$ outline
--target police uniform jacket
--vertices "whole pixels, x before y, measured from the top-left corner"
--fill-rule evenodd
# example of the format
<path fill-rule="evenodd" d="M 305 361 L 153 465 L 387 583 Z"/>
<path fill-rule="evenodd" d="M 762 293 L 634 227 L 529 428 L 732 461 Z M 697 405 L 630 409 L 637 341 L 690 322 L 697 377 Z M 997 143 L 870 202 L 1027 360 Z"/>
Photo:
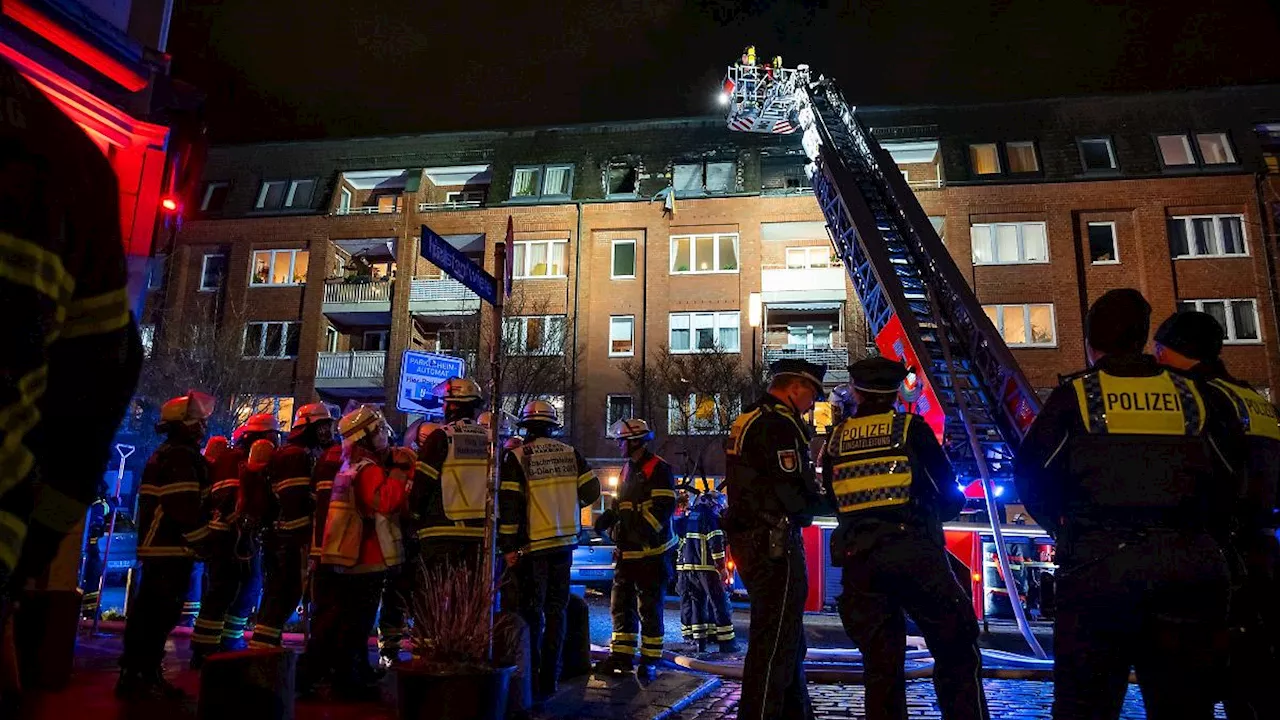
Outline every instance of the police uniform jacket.
<path fill-rule="evenodd" d="M 1095 531 L 1113 533 L 1157 527 L 1210 528 L 1227 517 L 1241 485 L 1232 458 L 1239 457 L 1239 436 L 1227 409 L 1192 379 L 1159 366 L 1151 355 L 1103 356 L 1092 369 L 1069 377 L 1051 395 L 1020 446 L 1015 463 L 1015 480 L 1021 498 L 1034 519 L 1058 537 L 1063 554 L 1070 555 L 1070 539 Z"/>
<path fill-rule="evenodd" d="M 1278 493 L 1277 484 L 1280 480 L 1280 422 L 1274 405 L 1246 383 L 1230 378 L 1200 374 L 1198 365 L 1191 375 L 1203 380 L 1208 387 L 1210 395 L 1220 395 L 1233 410 L 1244 436 L 1244 453 L 1241 457 L 1243 464 L 1244 488 L 1237 504 L 1236 518 L 1242 530 L 1273 529 L 1280 525 L 1276 512 Z"/>
<path fill-rule="evenodd" d="M 885 529 L 917 530 L 943 543 L 942 522 L 957 517 L 965 500 L 956 486 L 954 472 L 932 430 L 922 416 L 891 411 L 881 413 L 858 413 L 844 420 L 831 431 L 823 456 L 823 480 L 828 502 L 839 518 L 839 525 L 830 538 L 834 563 L 855 547 L 866 547 L 877 540 Z"/>
<path fill-rule="evenodd" d="M 809 450 L 811 434 L 805 421 L 783 402 L 767 393 L 735 419 L 725 444 L 726 460 L 726 493 L 728 505 L 723 525 L 729 532 L 764 528 L 774 525 L 783 518 L 789 519 L 794 527 L 808 526 L 821 507 L 822 500 Z"/>
<path fill-rule="evenodd" d="M 637 461 L 629 458 L 624 467 L 616 503 L 618 519 L 611 532 L 622 560 L 636 560 L 663 555 L 677 544 L 678 540 L 673 531 L 673 515 L 676 501 L 673 472 L 667 461 L 648 451 Z"/>
<path fill-rule="evenodd" d="M 209 531 L 201 511 L 201 489 L 206 485 L 208 468 L 196 442 L 165 441 L 153 454 L 146 464 L 138 491 L 138 533 L 137 554 L 140 559 L 157 558 L 192 557 L 192 547 L 204 540 Z"/>
<path fill-rule="evenodd" d="M 469 419 L 459 419 L 436 428 L 423 443 L 419 451 L 410 501 L 414 528 L 417 538 L 482 541 L 484 534 L 484 512 L 489 481 L 489 437 L 487 428 Z"/>

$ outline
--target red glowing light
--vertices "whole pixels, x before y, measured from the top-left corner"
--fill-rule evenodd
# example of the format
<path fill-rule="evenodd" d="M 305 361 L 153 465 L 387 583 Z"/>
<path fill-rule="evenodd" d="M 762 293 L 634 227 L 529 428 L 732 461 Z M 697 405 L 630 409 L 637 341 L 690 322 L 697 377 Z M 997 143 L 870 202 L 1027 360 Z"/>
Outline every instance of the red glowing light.
<path fill-rule="evenodd" d="M 7 0 L 3 4 L 3 13 L 22 25 L 71 54 L 133 93 L 146 87 L 148 80 L 26 4 L 17 0 Z"/>
<path fill-rule="evenodd" d="M 161 206 L 165 211 L 172 212 L 176 211 L 178 208 L 178 201 L 171 197 L 166 197 L 161 200 Z"/>

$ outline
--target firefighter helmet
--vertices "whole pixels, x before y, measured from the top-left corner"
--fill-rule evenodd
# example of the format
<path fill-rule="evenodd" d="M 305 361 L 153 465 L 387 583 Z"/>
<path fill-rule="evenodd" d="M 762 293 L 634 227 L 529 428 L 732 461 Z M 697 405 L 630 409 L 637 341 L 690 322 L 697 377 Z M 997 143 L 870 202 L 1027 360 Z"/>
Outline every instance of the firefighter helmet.
<path fill-rule="evenodd" d="M 349 447 L 373 433 L 381 431 L 386 425 L 382 415 L 374 406 L 362 405 L 341 418 L 338 423 L 338 428 L 344 447 Z"/>
<path fill-rule="evenodd" d="M 161 408 L 160 419 L 162 423 L 173 423 L 192 424 L 206 420 L 213 414 L 214 398 L 204 393 L 193 390 L 184 395 L 173 398 L 165 402 Z"/>
<path fill-rule="evenodd" d="M 332 421 L 333 417 L 327 405 L 323 403 L 313 403 L 301 406 L 297 411 L 294 422 L 294 427 L 299 428 L 325 421 Z"/>
<path fill-rule="evenodd" d="M 652 440 L 655 435 L 643 419 L 635 418 L 625 418 L 617 421 L 610 428 L 608 436 L 617 439 L 647 441 Z"/>
<path fill-rule="evenodd" d="M 465 403 L 477 402 L 481 400 L 481 391 L 479 385 L 472 379 L 460 377 L 451 377 L 433 387 L 433 394 L 444 402 Z"/>
<path fill-rule="evenodd" d="M 487 428 L 491 428 L 493 419 L 493 414 L 489 411 L 485 411 L 478 416 L 476 423 Z"/>
<path fill-rule="evenodd" d="M 228 448 L 228 440 L 225 436 L 217 435 L 209 438 L 203 451 L 204 457 L 211 463 L 216 462 L 217 458 Z"/>
<path fill-rule="evenodd" d="M 242 427 L 243 433 L 257 433 L 280 432 L 280 425 L 277 416 L 271 413 L 260 413 L 252 416 L 247 421 Z"/>
<path fill-rule="evenodd" d="M 524 427 L 531 423 L 541 422 L 556 426 L 560 425 L 557 412 L 554 406 L 543 400 L 534 400 L 527 403 L 521 411 L 518 425 Z"/>

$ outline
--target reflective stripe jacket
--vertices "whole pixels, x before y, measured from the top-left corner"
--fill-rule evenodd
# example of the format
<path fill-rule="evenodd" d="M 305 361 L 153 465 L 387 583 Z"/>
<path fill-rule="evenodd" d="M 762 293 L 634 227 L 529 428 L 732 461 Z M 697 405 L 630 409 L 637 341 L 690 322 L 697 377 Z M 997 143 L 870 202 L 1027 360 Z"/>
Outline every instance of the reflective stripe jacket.
<path fill-rule="evenodd" d="M 138 490 L 137 554 L 139 558 L 184 557 L 192 555 L 191 546 L 202 541 L 209 531 L 204 522 L 201 510 L 201 489 L 207 482 L 207 464 L 196 443 L 178 443 L 169 441 L 162 444 L 148 460 Z"/>
<path fill-rule="evenodd" d="M 681 571 L 715 571 L 724 566 L 726 559 L 725 537 L 717 514 L 708 508 L 695 506 L 686 514 L 683 531 L 677 555 L 676 570 Z"/>
<path fill-rule="evenodd" d="M 212 465 L 210 491 L 207 501 L 210 515 L 209 526 L 214 541 L 225 538 L 239 518 L 237 507 L 239 503 L 240 475 L 247 453 L 241 447 L 232 447 L 220 453 Z"/>
<path fill-rule="evenodd" d="M 1226 525 L 1242 484 L 1232 459 L 1242 457 L 1242 437 L 1230 407 L 1218 393 L 1205 394 L 1194 380 L 1161 368 L 1150 355 L 1104 356 L 1090 370 L 1067 379 L 1049 397 L 1019 448 L 1015 461 L 1015 478 L 1021 499 L 1034 518 L 1053 534 L 1068 528 L 1073 536 L 1093 530 L 1110 531 L 1156 526 L 1219 527 Z"/>
<path fill-rule="evenodd" d="M 0 358 L 0 570 L 13 569 L 25 539 L 32 572 L 40 572 L 52 559 L 62 538 L 82 521 L 111 453 L 111 443 L 136 384 L 142 356 L 136 328 L 130 315 L 116 176 L 103 153 L 80 128 L 4 60 L 0 61 L 0 207 L 0 294 L 4 308 L 5 343 Z M 66 429 L 75 428 L 75 450 L 68 451 Z"/>
<path fill-rule="evenodd" d="M 768 393 L 736 418 L 725 442 L 727 512 L 722 524 L 728 532 L 768 526 L 767 516 L 778 518 L 789 517 L 795 527 L 811 525 L 813 516 L 822 509 L 822 498 L 809 450 L 811 434 L 805 421 L 783 402 Z"/>
<path fill-rule="evenodd" d="M 310 555 L 318 559 L 322 553 L 325 529 L 330 499 L 334 481 L 342 466 L 342 449 L 340 443 L 336 443 L 327 449 L 317 462 L 312 475 L 313 483 L 312 487 L 314 500 L 313 531 Z"/>
<path fill-rule="evenodd" d="M 1280 425 L 1275 407 L 1266 398 L 1246 385 L 1222 379 L 1208 381 L 1212 390 L 1224 395 L 1235 410 L 1245 436 L 1244 478 L 1245 486 L 1238 507 L 1237 517 L 1243 528 L 1275 528 L 1279 524 L 1276 512 L 1277 501 L 1280 496 L 1277 485 L 1280 480 Z"/>
<path fill-rule="evenodd" d="M 312 492 L 312 477 L 316 464 L 324 449 L 309 447 L 295 437 L 274 453 L 269 463 L 267 474 L 270 482 L 273 503 L 266 518 L 273 530 L 273 537 L 278 541 L 300 546 L 310 541 L 313 516 L 315 510 Z"/>
<path fill-rule="evenodd" d="M 623 469 L 616 505 L 618 519 L 611 532 L 622 560 L 634 560 L 663 555 L 678 543 L 672 529 L 672 519 L 676 500 L 673 475 L 670 465 L 656 454 L 646 451 L 639 461 L 629 459 Z"/>
<path fill-rule="evenodd" d="M 335 480 L 328 510 L 322 559 L 324 563 L 336 565 L 341 571 L 355 573 L 378 572 L 403 563 L 403 541 L 400 531 L 399 515 L 403 510 L 407 498 L 404 477 L 386 471 L 370 459 L 364 458 L 343 465 Z"/>
<path fill-rule="evenodd" d="M 580 527 L 580 509 L 597 501 L 602 493 L 599 480 L 578 451 L 570 446 L 547 437 L 538 437 L 506 452 L 502 463 L 499 502 L 499 547 L 504 552 L 520 550 L 531 553 L 570 549 L 576 545 Z"/>
<path fill-rule="evenodd" d="M 439 426 L 427 437 L 419 451 L 411 500 L 416 534 L 420 539 L 482 540 L 484 535 L 484 510 L 489 481 L 488 470 L 489 442 L 487 429 L 467 418 Z"/>

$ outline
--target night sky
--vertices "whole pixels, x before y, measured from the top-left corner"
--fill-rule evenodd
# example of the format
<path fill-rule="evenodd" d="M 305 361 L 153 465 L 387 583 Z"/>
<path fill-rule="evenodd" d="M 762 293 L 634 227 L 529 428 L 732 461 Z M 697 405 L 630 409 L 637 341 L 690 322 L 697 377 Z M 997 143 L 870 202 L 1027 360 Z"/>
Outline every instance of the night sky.
<path fill-rule="evenodd" d="M 210 129 L 215 142 L 357 136 L 695 115 L 717 112 L 714 100 L 725 68 L 752 42 L 763 59 L 780 53 L 788 67 L 801 62 L 838 79 L 850 102 L 868 104 L 975 102 L 1015 98 L 1280 81 L 1280 21 L 1268 0 L 1205 0 L 1201 2 L 1081 2 L 1077 0 L 873 0 L 861 2 L 730 0 L 506 0 L 221 0 L 177 0 L 169 44 L 175 75 L 207 92 Z"/>

